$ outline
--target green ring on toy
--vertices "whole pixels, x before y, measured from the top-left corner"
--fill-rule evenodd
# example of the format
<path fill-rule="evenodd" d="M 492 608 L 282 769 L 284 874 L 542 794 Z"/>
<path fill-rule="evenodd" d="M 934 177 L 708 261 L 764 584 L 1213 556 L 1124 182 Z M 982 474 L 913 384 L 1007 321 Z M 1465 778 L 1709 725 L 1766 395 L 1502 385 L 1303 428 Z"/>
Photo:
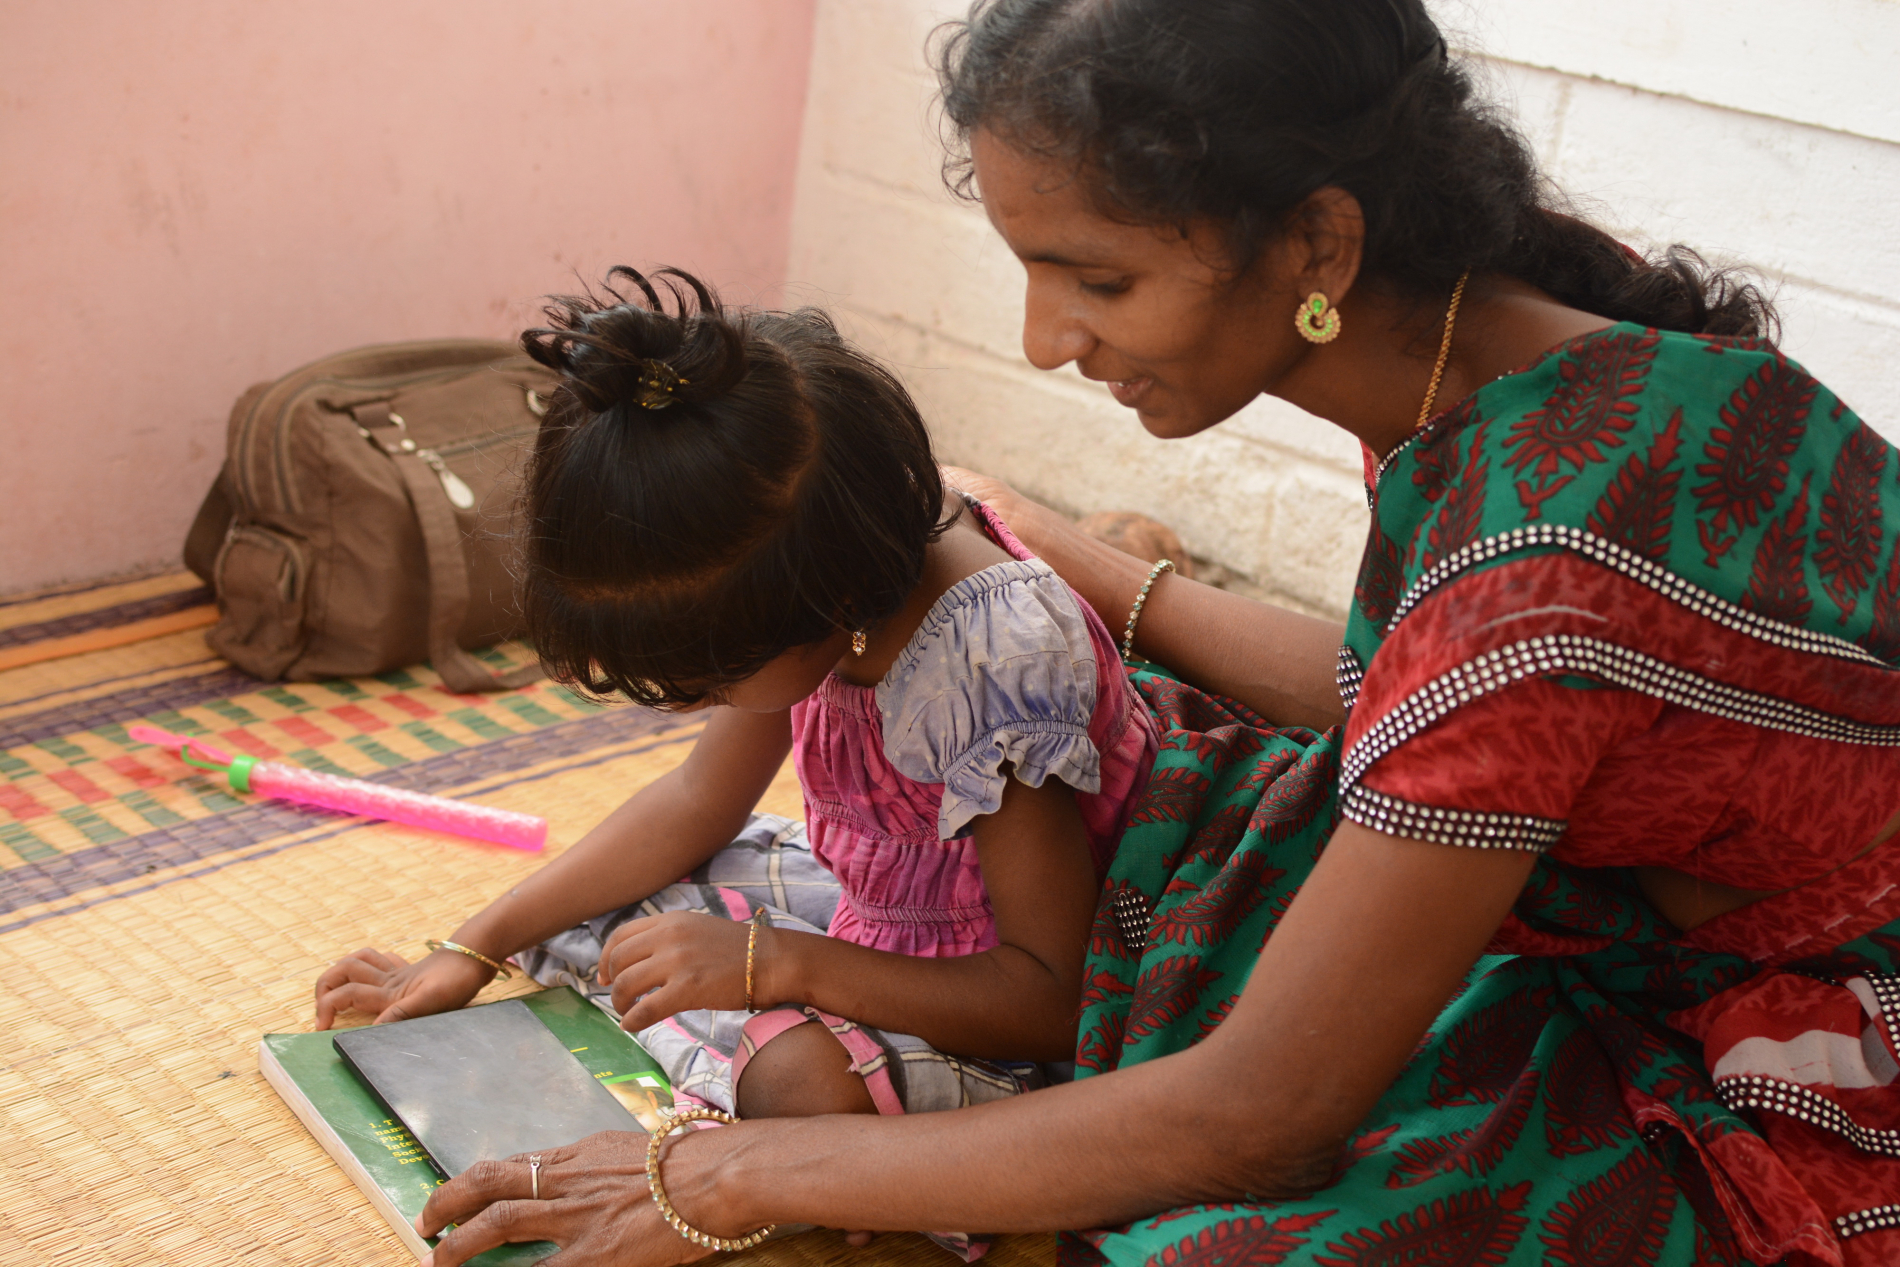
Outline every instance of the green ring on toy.
<path fill-rule="evenodd" d="M 250 774 L 258 759 L 249 755 L 239 755 L 234 758 L 227 774 L 228 780 L 233 790 L 240 793 L 251 793 Z"/>
<path fill-rule="evenodd" d="M 252 790 L 250 784 L 251 772 L 258 759 L 249 755 L 239 755 L 233 758 L 229 766 L 195 757 L 191 743 L 188 742 L 179 749 L 179 757 L 186 763 L 195 767 L 224 774 L 233 792 L 248 793 Z"/>

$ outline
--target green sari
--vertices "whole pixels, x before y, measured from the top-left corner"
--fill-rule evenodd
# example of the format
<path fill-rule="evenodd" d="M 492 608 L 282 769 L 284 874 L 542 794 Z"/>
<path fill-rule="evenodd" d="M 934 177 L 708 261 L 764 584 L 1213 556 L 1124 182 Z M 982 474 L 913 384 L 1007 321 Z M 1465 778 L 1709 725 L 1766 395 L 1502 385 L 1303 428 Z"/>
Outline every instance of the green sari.
<path fill-rule="evenodd" d="M 1340 661 L 1349 723 L 1324 734 L 1278 727 L 1144 663 L 1129 667 L 1163 734 L 1154 775 L 1121 843 L 1091 938 L 1078 1050 L 1080 1077 L 1182 1051 L 1218 1027 L 1342 816 L 1399 837 L 1542 854 L 1516 909 L 1348 1146 L 1332 1184 L 1305 1200 L 1201 1205 L 1062 1239 L 1063 1264 L 1570 1265 L 1900 1262 L 1900 1113 L 1891 1012 L 1900 1006 L 1900 850 L 1856 854 L 1900 802 L 1900 455 L 1772 346 L 1616 326 L 1566 345 L 1441 414 L 1367 476 L 1374 519 Z M 1631 868 L 1661 864 L 1777 895 L 1682 933 L 1643 900 Z M 1817 1050 L 1836 1052 L 1832 1075 L 1802 1059 Z"/>

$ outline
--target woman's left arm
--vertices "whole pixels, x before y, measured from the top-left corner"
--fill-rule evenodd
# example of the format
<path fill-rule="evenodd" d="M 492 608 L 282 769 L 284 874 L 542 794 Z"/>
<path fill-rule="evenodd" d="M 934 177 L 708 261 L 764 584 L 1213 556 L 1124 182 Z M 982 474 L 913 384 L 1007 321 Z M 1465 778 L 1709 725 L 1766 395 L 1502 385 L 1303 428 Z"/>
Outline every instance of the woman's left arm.
<path fill-rule="evenodd" d="M 825 936 L 774 928 L 758 930 L 753 1005 L 763 1007 L 787 1002 L 813 1006 L 873 1027 L 918 1036 L 941 1050 L 980 1058 L 1058 1061 L 1072 1059 L 1085 949 L 1099 889 L 1074 791 L 1053 777 L 1037 788 L 1006 777 L 998 810 L 974 820 L 972 830 L 1000 944 L 977 954 L 932 959 L 877 950 Z M 613 999 L 627 1029 L 637 1031 L 683 1009 L 742 1005 L 738 967 L 743 961 L 747 930 L 717 917 L 682 913 L 631 922 L 615 932 L 603 955 L 603 971 L 614 983 Z"/>
<path fill-rule="evenodd" d="M 1209 1038 L 1186 1052 L 996 1105 L 1002 1112 L 917 1115 L 863 1137 L 876 1143 L 874 1162 L 848 1160 L 858 1141 L 814 1130 L 809 1137 L 760 1133 L 727 1146 L 717 1174 L 700 1173 L 715 1201 L 760 1221 L 788 1218 L 779 1203 L 809 1211 L 809 1221 L 877 1230 L 962 1225 L 1009 1231 L 1101 1226 L 1196 1202 L 1295 1197 L 1325 1185 L 1343 1147 L 1396 1076 L 1519 894 L 1536 858 L 1530 853 L 1472 849 L 1396 839 L 1346 821 L 1267 943 L 1231 1016 Z M 782 1185 L 781 1164 L 800 1170 L 788 1188 Z M 868 1182 L 876 1196 L 851 1191 Z"/>
<path fill-rule="evenodd" d="M 1460 848 L 1393 838 L 1346 821 L 1266 945 L 1233 1014 L 1207 1040 L 1184 1052 L 1071 1084 L 964 1111 L 885 1118 L 824 1118 L 763 1121 L 689 1135 L 668 1147 L 664 1171 L 669 1197 L 686 1221 L 715 1235 L 736 1236 L 775 1220 L 884 1231 L 960 1225 L 1023 1232 L 1103 1226 L 1198 1202 L 1291 1197 L 1323 1187 L 1345 1142 L 1364 1120 L 1506 914 L 1536 861 L 1531 853 Z M 506 1200 L 527 1196 L 526 1167 L 494 1166 L 456 1179 L 436 1192 L 423 1216 L 426 1230 L 467 1218 L 435 1257 L 442 1267 L 509 1238 L 545 1237 L 569 1246 L 576 1267 L 619 1259 L 657 1264 L 695 1256 L 685 1242 L 668 1246 L 642 1183 L 629 1177 L 623 1197 L 562 1202 L 563 1186 L 611 1159 L 617 1137 L 601 1136 L 559 1154 L 547 1203 Z"/>

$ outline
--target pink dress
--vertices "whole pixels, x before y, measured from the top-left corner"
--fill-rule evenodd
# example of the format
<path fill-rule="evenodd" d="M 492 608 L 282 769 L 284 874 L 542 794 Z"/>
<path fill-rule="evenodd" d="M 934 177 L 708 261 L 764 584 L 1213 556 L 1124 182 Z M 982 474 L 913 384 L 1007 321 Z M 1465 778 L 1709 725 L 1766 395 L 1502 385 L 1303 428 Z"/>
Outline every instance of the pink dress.
<path fill-rule="evenodd" d="M 1036 787 L 1052 775 L 1075 789 L 1099 876 L 1104 874 L 1126 820 L 1150 772 L 1158 741 L 1153 721 L 1126 681 L 1117 646 L 1097 615 L 981 505 L 971 505 L 982 527 L 1016 561 L 992 566 L 964 579 L 939 598 L 886 678 L 873 689 L 830 676 L 815 695 L 793 708 L 794 760 L 805 795 L 808 834 L 815 857 L 837 877 L 843 893 L 829 935 L 879 949 L 926 957 L 966 955 L 992 948 L 998 941 L 969 823 L 998 807 L 1005 781 L 1012 776 Z"/>
<path fill-rule="evenodd" d="M 938 599 L 884 680 L 871 689 L 832 678 L 792 710 L 795 764 L 806 795 L 806 825 L 755 813 L 742 836 L 680 883 L 558 936 L 516 958 L 542 984 L 571 985 L 611 1011 L 611 995 L 593 979 L 605 940 L 625 921 L 681 910 L 744 921 L 758 915 L 775 927 L 828 935 L 885 951 L 928 957 L 972 955 L 998 943 L 971 829 L 974 819 L 997 810 L 1010 777 L 1037 786 L 1052 777 L 1074 789 L 1100 880 L 1156 758 L 1159 737 L 1152 716 L 1127 682 L 1116 646 L 1097 615 L 982 506 L 971 506 L 980 524 L 1012 558 L 958 582 Z M 736 1111 L 736 1087 L 750 1057 L 775 1037 L 810 1020 L 825 1024 L 843 1046 L 883 1115 L 936 1111 L 1013 1096 L 1042 1085 L 1054 1071 L 1031 1062 L 980 1060 L 938 1052 L 919 1038 L 864 1026 L 821 1010 L 788 1003 L 757 1011 L 685 1011 L 640 1031 L 637 1038 L 668 1072 L 677 1103 Z M 932 1237 L 970 1262 L 983 1254 L 987 1236 L 941 1231 Z"/>

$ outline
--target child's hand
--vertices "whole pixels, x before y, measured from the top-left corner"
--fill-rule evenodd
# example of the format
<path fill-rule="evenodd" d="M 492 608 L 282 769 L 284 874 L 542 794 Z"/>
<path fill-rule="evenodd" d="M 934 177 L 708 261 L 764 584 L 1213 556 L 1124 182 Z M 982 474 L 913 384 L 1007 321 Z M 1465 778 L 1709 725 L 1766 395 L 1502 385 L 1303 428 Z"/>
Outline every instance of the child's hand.
<path fill-rule="evenodd" d="M 746 1006 L 746 963 L 749 926 L 745 923 L 693 912 L 676 912 L 631 921 L 614 930 L 604 947 L 599 972 L 600 984 L 612 984 L 612 1006 L 622 1015 L 621 1026 L 630 1033 L 643 1029 L 679 1012 L 701 1009 L 737 1010 Z M 757 954 L 762 957 L 769 930 L 761 929 Z M 754 1007 L 764 1002 L 755 994 Z"/>
<path fill-rule="evenodd" d="M 336 962 L 320 976 L 316 986 L 316 1030 L 328 1029 L 339 1012 L 354 1010 L 373 1014 L 378 1024 L 458 1009 L 470 1001 L 494 975 L 493 970 L 469 956 L 452 951 L 435 951 L 413 965 L 398 956 L 366 947 Z"/>

